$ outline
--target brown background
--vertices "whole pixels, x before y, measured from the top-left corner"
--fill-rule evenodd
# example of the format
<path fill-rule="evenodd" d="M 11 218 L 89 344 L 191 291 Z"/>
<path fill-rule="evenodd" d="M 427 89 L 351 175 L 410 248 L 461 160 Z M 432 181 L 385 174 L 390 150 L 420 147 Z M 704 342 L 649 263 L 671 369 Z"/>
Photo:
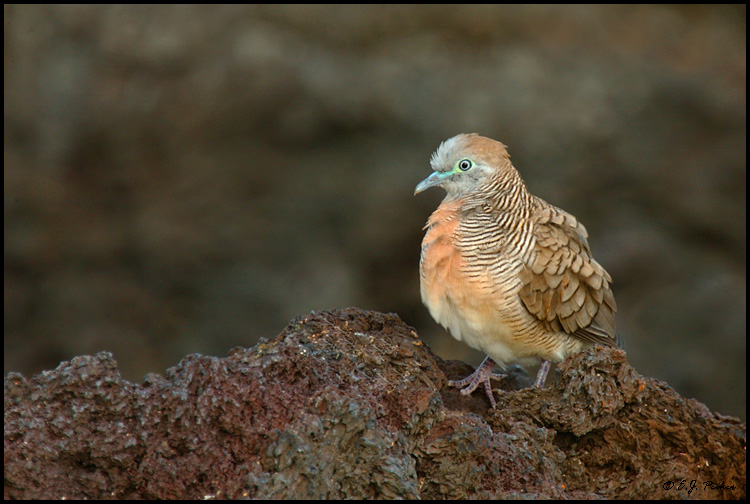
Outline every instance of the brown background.
<path fill-rule="evenodd" d="M 125 377 L 139 381 L 146 372 L 162 372 L 190 352 L 224 356 L 233 345 L 250 346 L 281 331 L 290 318 L 315 310 L 352 306 L 398 313 L 442 356 L 478 363 L 482 358 L 451 338 L 433 322 L 419 300 L 417 265 L 423 224 L 443 196 L 438 189 L 412 198 L 413 187 L 429 173 L 429 156 L 441 141 L 460 132 L 478 132 L 505 142 L 532 192 L 573 213 L 589 228 L 593 253 L 614 277 L 620 327 L 634 368 L 723 413 L 746 417 L 746 35 L 744 6 L 424 7 L 5 6 L 4 187 L 4 370 L 34 374 L 80 354 L 112 350 Z"/>

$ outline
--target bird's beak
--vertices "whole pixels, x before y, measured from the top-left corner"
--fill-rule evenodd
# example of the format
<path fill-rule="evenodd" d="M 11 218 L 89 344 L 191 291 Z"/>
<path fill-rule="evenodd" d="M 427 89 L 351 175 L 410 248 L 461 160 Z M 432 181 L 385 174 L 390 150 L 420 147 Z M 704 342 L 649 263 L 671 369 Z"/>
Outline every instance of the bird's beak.
<path fill-rule="evenodd" d="M 433 172 L 432 174 L 418 184 L 415 189 L 414 194 L 415 195 L 429 188 L 440 184 L 447 176 L 451 175 L 451 172 Z"/>

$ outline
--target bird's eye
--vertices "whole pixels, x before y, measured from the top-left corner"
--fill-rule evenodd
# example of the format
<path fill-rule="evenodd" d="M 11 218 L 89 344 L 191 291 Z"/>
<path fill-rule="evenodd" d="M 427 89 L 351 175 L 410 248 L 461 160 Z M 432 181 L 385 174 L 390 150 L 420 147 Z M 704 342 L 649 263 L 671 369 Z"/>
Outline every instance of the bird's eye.
<path fill-rule="evenodd" d="M 468 159 L 463 159 L 458 163 L 458 167 L 463 171 L 466 171 L 470 169 L 473 165 L 472 161 Z"/>

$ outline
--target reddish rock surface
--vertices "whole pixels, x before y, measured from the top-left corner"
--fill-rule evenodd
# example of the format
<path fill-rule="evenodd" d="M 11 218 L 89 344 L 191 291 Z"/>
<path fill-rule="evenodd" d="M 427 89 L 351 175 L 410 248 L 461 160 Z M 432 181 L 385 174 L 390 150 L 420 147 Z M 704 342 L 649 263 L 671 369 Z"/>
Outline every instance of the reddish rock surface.
<path fill-rule="evenodd" d="M 665 383 L 638 375 L 618 350 L 596 349 L 577 355 L 558 366 L 559 376 L 547 388 L 498 391 L 498 409 L 492 410 L 482 392 L 465 397 L 446 385 L 447 379 L 461 376 L 471 368 L 455 361 L 441 361 L 397 315 L 348 309 L 315 313 L 295 319 L 279 336 L 249 349 L 236 348 L 225 358 L 190 355 L 163 375 L 151 375 L 139 385 L 123 380 L 110 353 L 79 357 L 29 379 L 12 372 L 5 377 L 4 494 L 6 498 L 40 499 L 165 498 L 169 499 L 252 498 L 340 499 L 345 498 L 746 498 L 746 424 L 711 412 L 702 403 L 681 397 Z M 526 377 L 516 369 L 512 374 L 517 387 Z"/>

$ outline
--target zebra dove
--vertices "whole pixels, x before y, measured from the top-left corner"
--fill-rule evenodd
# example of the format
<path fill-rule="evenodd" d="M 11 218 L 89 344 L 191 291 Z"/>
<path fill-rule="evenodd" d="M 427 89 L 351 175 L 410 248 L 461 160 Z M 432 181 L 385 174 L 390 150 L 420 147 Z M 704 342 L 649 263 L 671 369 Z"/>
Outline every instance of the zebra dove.
<path fill-rule="evenodd" d="M 488 354 L 482 364 L 468 378 L 448 383 L 462 388 L 461 393 L 468 396 L 482 383 L 492 406 L 496 404 L 489 381 L 503 375 L 493 373 L 493 368 L 515 362 L 525 365 L 541 362 L 535 385 L 543 388 L 551 364 L 593 345 L 622 346 L 615 329 L 616 304 L 610 285 L 612 278 L 591 255 L 585 227 L 572 215 L 529 193 L 520 175 L 511 163 L 505 144 L 474 134 L 460 134 L 443 142 L 431 158 L 432 174 L 416 186 L 415 195 L 433 186 L 441 186 L 448 194 L 428 220 L 421 250 L 420 267 L 421 297 L 434 319 L 450 331 L 452 337 Z"/>

